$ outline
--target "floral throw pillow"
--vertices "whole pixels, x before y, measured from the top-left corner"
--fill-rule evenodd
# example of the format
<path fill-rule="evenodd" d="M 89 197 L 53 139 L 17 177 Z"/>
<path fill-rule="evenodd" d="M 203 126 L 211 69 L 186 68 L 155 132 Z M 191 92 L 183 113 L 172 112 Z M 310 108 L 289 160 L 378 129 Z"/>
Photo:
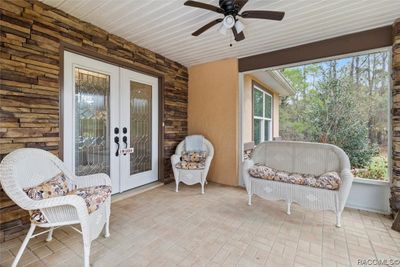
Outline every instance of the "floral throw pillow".
<path fill-rule="evenodd" d="M 29 188 L 25 188 L 23 189 L 25 193 L 26 193 L 28 197 L 34 200 L 40 200 L 54 197 L 63 196 L 67 195 L 69 193 L 68 182 L 66 178 L 63 173 L 59 173 L 54 177 L 49 180 L 42 183 L 36 186 L 31 187 Z"/>
<path fill-rule="evenodd" d="M 42 183 L 36 186 L 22 189 L 27 195 L 30 198 L 34 200 L 39 200 L 67 195 L 69 192 L 68 182 L 67 179 L 62 172 L 49 180 Z M 29 211 L 32 222 L 37 224 L 42 223 L 47 223 L 47 220 L 44 215 L 40 210 L 33 210 Z"/>

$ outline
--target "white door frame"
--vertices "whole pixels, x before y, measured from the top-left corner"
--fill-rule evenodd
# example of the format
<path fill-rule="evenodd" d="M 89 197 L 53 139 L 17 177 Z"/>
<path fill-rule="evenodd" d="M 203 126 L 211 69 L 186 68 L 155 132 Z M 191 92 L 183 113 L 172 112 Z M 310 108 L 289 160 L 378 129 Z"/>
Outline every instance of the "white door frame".
<path fill-rule="evenodd" d="M 120 174 L 121 162 L 119 158 L 115 156 L 117 147 L 114 141 L 114 136 L 119 136 L 120 140 L 120 149 L 122 146 L 122 128 L 119 111 L 121 112 L 120 98 L 117 93 L 112 98 L 112 91 L 116 90 L 120 91 L 121 70 L 134 73 L 137 81 L 150 84 L 155 88 L 153 99 L 152 113 L 156 115 L 157 119 L 152 121 L 152 126 L 155 137 L 153 135 L 152 154 L 157 157 L 152 162 L 152 166 L 156 173 L 150 182 L 158 180 L 160 175 L 159 172 L 160 151 L 160 143 L 163 139 L 158 137 L 162 135 L 162 129 L 159 124 L 159 114 L 163 114 L 159 110 L 160 93 L 159 88 L 159 76 L 148 75 L 122 68 L 116 65 L 99 60 L 64 50 L 63 57 L 64 65 L 62 99 L 62 110 L 60 114 L 63 114 L 62 123 L 63 130 L 61 144 L 63 151 L 63 160 L 68 168 L 75 174 L 75 131 L 70 129 L 75 129 L 75 81 L 74 68 L 79 67 L 88 70 L 110 75 L 110 101 L 109 105 L 110 111 L 110 123 L 109 127 L 110 147 L 110 176 L 112 180 L 113 194 L 127 190 L 127 188 L 122 186 Z M 114 134 L 114 127 L 120 128 L 119 135 Z M 119 112 L 112 112 L 113 110 Z"/>

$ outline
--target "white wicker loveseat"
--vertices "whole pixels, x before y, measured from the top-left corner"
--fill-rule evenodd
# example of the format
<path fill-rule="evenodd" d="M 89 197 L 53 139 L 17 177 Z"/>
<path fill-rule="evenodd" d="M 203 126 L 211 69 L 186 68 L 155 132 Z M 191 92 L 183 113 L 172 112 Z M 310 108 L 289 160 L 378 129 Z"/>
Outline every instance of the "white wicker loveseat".
<path fill-rule="evenodd" d="M 213 146 L 210 141 L 205 138 L 204 139 L 203 147 L 202 151 L 206 151 L 207 155 L 206 160 L 205 158 L 204 168 L 198 169 L 180 169 L 175 166 L 181 161 L 181 156 L 183 151 L 185 151 L 185 140 L 181 141 L 178 145 L 175 151 L 175 154 L 171 156 L 171 162 L 176 184 L 176 192 L 178 192 L 179 187 L 179 183 L 182 182 L 188 185 L 191 185 L 199 183 L 201 184 L 201 193 L 204 194 L 204 186 L 207 182 L 206 178 L 214 155 L 214 150 Z"/>
<path fill-rule="evenodd" d="M 252 195 L 255 194 L 267 200 L 285 200 L 287 203 L 287 213 L 290 214 L 291 203 L 295 202 L 306 208 L 317 210 L 333 210 L 336 214 L 336 224 L 339 228 L 341 224 L 341 214 L 344 208 L 353 180 L 353 176 L 350 170 L 350 164 L 349 159 L 343 150 L 336 146 L 328 144 L 311 143 L 303 142 L 274 141 L 258 144 L 254 151 L 251 159 L 243 161 L 243 177 L 248 194 L 248 204 L 251 205 Z M 267 166 L 276 170 L 280 170 L 292 173 L 308 174 L 318 176 L 324 173 L 335 171 L 340 175 L 341 184 L 338 190 L 331 190 L 318 188 L 309 186 L 255 178 L 250 175 L 249 170 L 256 164 L 261 164 Z"/>
<path fill-rule="evenodd" d="M 109 237 L 109 224 L 111 197 L 109 195 L 98 207 L 95 211 L 89 214 L 87 205 L 83 197 L 76 195 L 70 195 L 60 196 L 36 200 L 31 199 L 24 190 L 38 185 L 62 173 L 68 181 L 70 186 L 78 190 L 81 189 L 94 186 L 111 186 L 111 181 L 108 175 L 104 174 L 96 174 L 78 177 L 69 172 L 65 167 L 62 161 L 54 155 L 44 150 L 28 148 L 23 148 L 14 151 L 7 155 L 0 164 L 0 181 L 3 188 L 7 195 L 21 208 L 30 211 L 39 211 L 45 217 L 45 222 L 41 223 L 32 222 L 26 237 L 18 252 L 12 266 L 16 266 L 20 258 L 30 239 L 38 235 L 48 232 L 48 236 L 47 241 L 51 241 L 52 237 L 53 229 L 60 226 L 80 224 L 82 230 L 72 227 L 77 231 L 82 233 L 83 238 L 84 258 L 84 266 L 89 267 L 89 261 L 91 242 L 98 237 L 102 230 L 105 229 L 105 236 Z M 47 228 L 48 230 L 35 235 L 33 234 L 36 227 Z"/>

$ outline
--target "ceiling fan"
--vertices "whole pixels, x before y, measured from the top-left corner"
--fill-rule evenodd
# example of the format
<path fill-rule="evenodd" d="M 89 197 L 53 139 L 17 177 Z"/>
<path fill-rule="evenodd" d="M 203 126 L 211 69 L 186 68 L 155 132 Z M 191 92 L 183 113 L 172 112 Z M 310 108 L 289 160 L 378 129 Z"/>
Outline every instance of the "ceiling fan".
<path fill-rule="evenodd" d="M 227 31 L 231 29 L 235 38 L 235 41 L 241 41 L 245 39 L 244 32 L 243 34 L 244 27 L 243 23 L 241 23 L 238 17 L 245 19 L 251 18 L 258 19 L 279 20 L 278 21 L 282 20 L 285 14 L 284 12 L 270 11 L 253 10 L 243 11 L 240 15 L 239 13 L 244 6 L 249 0 L 219 0 L 219 7 L 208 4 L 195 1 L 186 1 L 183 5 L 209 10 L 218 13 L 223 14 L 225 18 L 219 18 L 215 20 L 210 22 L 202 27 L 196 31 L 191 34 L 194 36 L 198 36 L 210 28 L 217 24 L 222 23 L 218 31 L 225 35 Z"/>

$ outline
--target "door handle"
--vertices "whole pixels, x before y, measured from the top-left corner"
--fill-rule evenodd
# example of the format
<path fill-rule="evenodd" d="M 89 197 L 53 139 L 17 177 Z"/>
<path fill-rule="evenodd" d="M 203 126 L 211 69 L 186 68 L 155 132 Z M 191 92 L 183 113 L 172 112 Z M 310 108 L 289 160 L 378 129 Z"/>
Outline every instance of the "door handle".
<path fill-rule="evenodd" d="M 119 145 L 120 147 L 119 142 L 119 138 L 117 135 L 114 139 L 114 141 L 117 145 L 117 149 L 115 154 L 118 158 L 119 154 Z"/>
<path fill-rule="evenodd" d="M 123 141 L 125 145 L 125 149 L 127 149 L 128 145 L 127 144 L 127 136 L 123 136 Z M 124 154 L 125 155 L 126 155 L 125 151 Z"/>

